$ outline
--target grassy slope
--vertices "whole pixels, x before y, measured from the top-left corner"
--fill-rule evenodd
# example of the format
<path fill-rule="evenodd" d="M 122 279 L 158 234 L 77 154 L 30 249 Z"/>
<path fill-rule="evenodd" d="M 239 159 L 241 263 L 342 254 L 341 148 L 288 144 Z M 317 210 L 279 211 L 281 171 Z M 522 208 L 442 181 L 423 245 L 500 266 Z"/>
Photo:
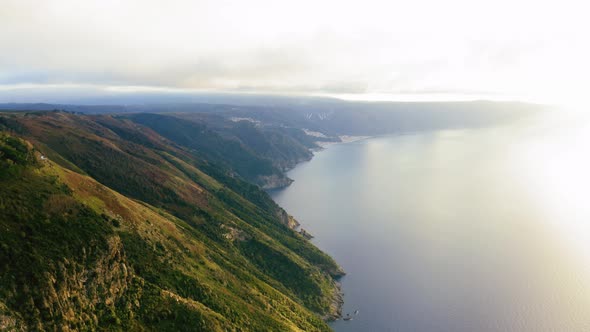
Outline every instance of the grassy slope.
<path fill-rule="evenodd" d="M 43 113 L 32 115 L 5 115 L 0 118 L 0 125 L 14 134 L 2 137 L 0 203 L 0 226 L 3 230 L 0 246 L 0 324 L 49 329 L 74 328 L 217 330 L 329 330 L 324 322 L 314 313 L 325 314 L 330 311 L 331 297 L 336 290 L 332 277 L 340 273 L 336 263 L 277 220 L 277 207 L 266 194 L 199 158 L 183 147 L 172 144 L 147 128 L 113 117 L 92 117 L 58 113 Z M 15 157 L 10 142 L 19 147 L 24 158 Z M 27 138 L 33 145 L 13 139 L 15 134 Z M 36 149 L 40 150 L 52 160 L 40 160 Z"/>
<path fill-rule="evenodd" d="M 315 141 L 317 138 L 310 137 L 301 129 L 274 124 L 257 124 L 246 120 L 234 121 L 220 115 L 215 114 L 193 113 L 175 113 L 167 116 L 173 116 L 182 119 L 203 124 L 220 135 L 224 138 L 235 140 L 247 149 L 258 155 L 271 161 L 274 166 L 282 170 L 291 168 L 299 162 L 311 159 L 312 155 L 310 149 L 319 148 Z"/>
<path fill-rule="evenodd" d="M 282 172 L 268 159 L 263 157 L 237 141 L 225 139 L 202 124 L 166 115 L 141 113 L 125 116 L 133 121 L 150 128 L 159 134 L 176 143 L 186 147 L 200 157 L 228 169 L 231 169 L 244 179 L 257 184 L 264 185 L 264 177 L 272 176 L 284 178 Z"/>

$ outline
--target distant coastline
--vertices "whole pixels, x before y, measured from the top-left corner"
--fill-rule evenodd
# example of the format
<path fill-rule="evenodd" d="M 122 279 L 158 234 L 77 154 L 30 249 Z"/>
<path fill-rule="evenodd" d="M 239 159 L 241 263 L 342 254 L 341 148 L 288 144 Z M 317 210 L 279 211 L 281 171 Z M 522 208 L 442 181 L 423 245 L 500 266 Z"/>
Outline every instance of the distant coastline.
<path fill-rule="evenodd" d="M 337 137 L 341 140 L 339 141 L 317 141 L 316 144 L 322 149 L 326 148 L 332 145 L 339 144 L 350 143 L 366 139 L 373 137 L 374 136 L 356 136 L 346 135 L 342 135 Z"/>

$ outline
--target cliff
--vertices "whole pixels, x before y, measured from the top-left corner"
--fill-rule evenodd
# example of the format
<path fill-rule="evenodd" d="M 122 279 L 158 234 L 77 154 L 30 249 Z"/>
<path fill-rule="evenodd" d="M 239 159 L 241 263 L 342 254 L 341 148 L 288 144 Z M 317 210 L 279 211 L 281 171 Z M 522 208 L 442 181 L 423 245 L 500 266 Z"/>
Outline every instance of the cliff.
<path fill-rule="evenodd" d="M 3 235 L 0 239 L 0 329 L 31 330 L 182 330 L 235 331 L 286 330 L 329 331 L 323 319 L 336 316 L 335 294 L 339 294 L 336 280 L 342 272 L 336 263 L 293 230 L 295 222 L 258 187 L 242 180 L 233 169 L 208 159 L 198 149 L 171 141 L 150 128 L 121 117 L 75 115 L 62 112 L 0 114 L 0 226 Z"/>

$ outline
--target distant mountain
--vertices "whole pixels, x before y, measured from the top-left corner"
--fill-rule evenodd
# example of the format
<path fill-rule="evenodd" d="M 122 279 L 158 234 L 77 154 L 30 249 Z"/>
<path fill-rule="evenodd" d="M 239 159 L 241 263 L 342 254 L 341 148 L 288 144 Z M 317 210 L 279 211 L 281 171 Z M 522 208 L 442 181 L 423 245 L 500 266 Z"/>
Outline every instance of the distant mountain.
<path fill-rule="evenodd" d="M 359 102 L 345 101 L 331 98 L 287 97 L 232 95 L 204 95 L 197 98 L 198 102 L 176 103 L 85 105 L 43 104 L 0 104 L 0 109 L 22 109 L 49 110 L 58 109 L 86 113 L 137 113 L 141 112 L 160 113 L 173 113 L 185 118 L 195 117 L 210 120 L 215 116 L 227 119 L 234 118 L 250 119 L 267 126 L 306 129 L 323 133 L 331 137 L 341 135 L 379 135 L 412 131 L 457 128 L 470 128 L 494 125 L 530 115 L 537 112 L 547 110 L 547 106 L 527 103 L 513 102 L 472 101 L 460 102 Z"/>
<path fill-rule="evenodd" d="M 224 133 L 195 122 L 174 117 L 144 114 L 122 115 L 89 115 L 42 111 L 36 112 L 0 113 L 0 301 L 0 328 L 10 330 L 70 330 L 277 331 L 291 330 L 324 331 L 330 330 L 323 319 L 337 316 L 341 299 L 335 279 L 344 274 L 337 264 L 294 230 L 296 222 L 257 186 L 244 181 L 251 176 L 255 180 L 265 170 L 276 176 L 280 170 L 270 161 L 274 137 L 240 124 Z M 261 157 L 267 150 L 269 158 Z"/>

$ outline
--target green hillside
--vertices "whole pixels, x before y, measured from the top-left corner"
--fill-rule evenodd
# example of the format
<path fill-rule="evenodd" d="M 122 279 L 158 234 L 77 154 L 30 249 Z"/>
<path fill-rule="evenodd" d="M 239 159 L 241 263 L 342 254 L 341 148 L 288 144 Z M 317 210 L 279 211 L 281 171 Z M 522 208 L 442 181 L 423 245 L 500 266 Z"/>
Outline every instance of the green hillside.
<path fill-rule="evenodd" d="M 0 330 L 74 330 L 289 331 L 329 331 L 324 319 L 337 314 L 340 297 L 335 279 L 343 274 L 335 262 L 289 227 L 286 213 L 256 186 L 246 182 L 232 160 L 217 159 L 205 146 L 216 144 L 216 149 L 235 149 L 234 145 L 213 135 L 194 136 L 214 142 L 172 139 L 131 119 L 114 116 L 91 116 L 57 112 L 0 114 L 0 313 Z"/>
<path fill-rule="evenodd" d="M 291 182 L 283 175 L 282 171 L 273 165 L 272 160 L 266 158 L 252 149 L 238 141 L 224 138 L 203 124 L 166 115 L 139 113 L 127 117 L 136 123 L 146 126 L 173 142 L 188 148 L 193 153 L 201 158 L 234 171 L 244 179 L 264 187 L 274 187 L 287 185 Z"/>

